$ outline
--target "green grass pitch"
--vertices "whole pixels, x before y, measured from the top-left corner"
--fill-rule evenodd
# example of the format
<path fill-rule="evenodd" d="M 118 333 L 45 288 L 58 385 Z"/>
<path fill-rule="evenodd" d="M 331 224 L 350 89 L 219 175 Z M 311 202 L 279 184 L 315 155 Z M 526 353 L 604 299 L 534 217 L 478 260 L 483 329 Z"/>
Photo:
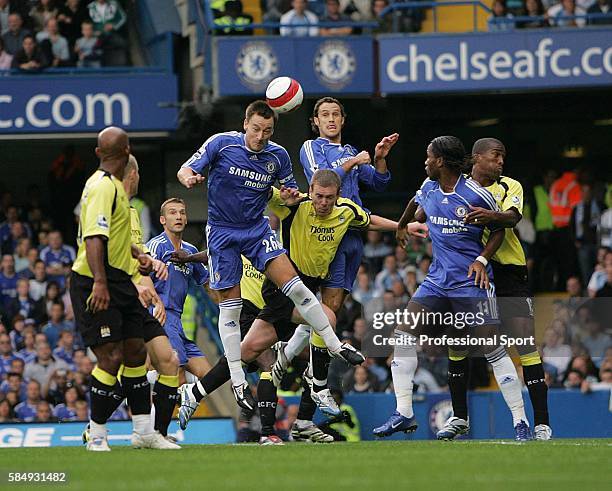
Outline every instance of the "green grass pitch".
<path fill-rule="evenodd" d="M 81 448 L 22 448 L 0 450 L 0 489 L 125 490 L 151 491 L 200 490 L 212 491 L 230 489 L 255 491 L 274 490 L 409 490 L 520 490 L 541 491 L 546 489 L 579 491 L 612 489 L 612 440 L 558 440 L 520 444 L 509 441 L 467 441 L 447 442 L 425 441 L 389 441 L 335 444 L 289 444 L 284 446 L 228 445 L 186 446 L 179 451 L 134 450 L 128 447 L 114 447 L 111 453 L 90 453 Z M 66 472 L 68 483 L 63 485 L 19 485 L 7 483 L 7 471 L 43 471 Z"/>

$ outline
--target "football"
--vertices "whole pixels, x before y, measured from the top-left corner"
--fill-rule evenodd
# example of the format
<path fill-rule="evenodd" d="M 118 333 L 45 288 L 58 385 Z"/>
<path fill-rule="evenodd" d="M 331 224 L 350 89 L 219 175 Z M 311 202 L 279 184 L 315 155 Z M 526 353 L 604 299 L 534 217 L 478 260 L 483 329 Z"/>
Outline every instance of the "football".
<path fill-rule="evenodd" d="M 266 91 L 266 100 L 269 106 L 277 113 L 288 113 L 298 108 L 303 103 L 303 91 L 301 86 L 298 81 L 289 77 L 279 77 L 272 80 L 268 85 Z"/>

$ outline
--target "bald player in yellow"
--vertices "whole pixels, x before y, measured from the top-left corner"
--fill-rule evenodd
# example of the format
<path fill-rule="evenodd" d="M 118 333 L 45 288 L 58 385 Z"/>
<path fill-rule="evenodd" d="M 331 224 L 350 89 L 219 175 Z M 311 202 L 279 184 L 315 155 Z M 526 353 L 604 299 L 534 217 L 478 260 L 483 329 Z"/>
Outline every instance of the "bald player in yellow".
<path fill-rule="evenodd" d="M 134 443 L 142 447 L 158 448 L 165 440 L 153 430 L 150 415 L 151 407 L 150 392 L 146 377 L 144 339 L 145 310 L 141 305 L 137 291 L 131 279 L 135 264 L 131 258 L 137 259 L 140 274 L 149 274 L 152 270 L 152 259 L 141 251 L 131 240 L 129 203 L 122 183 L 130 152 L 128 135 L 121 128 L 109 127 L 99 133 L 96 154 L 100 160 L 99 167 L 86 182 L 82 195 L 78 238 L 79 250 L 72 269 L 70 294 L 74 310 L 77 327 L 87 347 L 91 347 L 97 358 L 97 364 L 92 372 L 90 438 L 87 444 L 87 451 L 109 451 L 106 422 L 114 410 L 117 397 L 127 397 L 131 408 L 134 427 Z M 121 382 L 116 379 L 121 363 L 126 366 Z"/>
<path fill-rule="evenodd" d="M 503 332 L 513 338 L 522 338 L 527 339 L 535 335 L 532 297 L 528 283 L 526 260 L 522 246 L 514 230 L 517 223 L 521 220 L 524 201 L 522 185 L 517 180 L 502 175 L 506 153 L 505 147 L 501 141 L 493 138 L 483 138 L 474 143 L 472 151 L 473 159 L 472 178 L 490 191 L 496 200 L 500 211 L 494 211 L 481 208 L 472 208 L 466 217 L 466 223 L 486 224 L 494 222 L 505 227 L 504 241 L 491 260 Z M 516 345 L 523 370 L 523 376 L 528 389 L 534 412 L 534 439 L 539 440 L 550 440 L 552 433 L 549 423 L 547 388 L 542 362 L 534 341 L 526 345 Z M 456 392 L 461 392 L 466 382 L 465 377 L 450 377 L 449 385 L 462 385 Z M 450 352 L 451 363 L 466 363 L 462 354 Z M 467 425 L 456 434 L 467 433 Z M 486 234 L 483 239 L 486 243 Z"/>

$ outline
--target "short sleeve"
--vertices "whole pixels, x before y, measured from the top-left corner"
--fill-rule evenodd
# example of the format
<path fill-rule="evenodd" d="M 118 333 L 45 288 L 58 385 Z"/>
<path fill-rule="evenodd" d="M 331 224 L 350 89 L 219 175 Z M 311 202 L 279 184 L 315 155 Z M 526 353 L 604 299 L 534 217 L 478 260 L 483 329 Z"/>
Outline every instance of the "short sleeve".
<path fill-rule="evenodd" d="M 308 182 L 310 182 L 314 173 L 321 168 L 325 169 L 329 168 L 325 155 L 320 144 L 315 140 L 306 140 L 303 144 L 300 150 L 300 162 L 302 166 Z"/>
<path fill-rule="evenodd" d="M 111 180 L 104 177 L 98 184 L 89 190 L 86 198 L 87 202 L 81 215 L 81 235 L 83 239 L 94 236 L 103 236 L 108 237 L 110 231 L 113 203 L 116 197 L 117 191 L 114 184 Z"/>
<path fill-rule="evenodd" d="M 189 168 L 195 172 L 201 174 L 204 172 L 205 168 L 214 162 L 221 147 L 223 134 L 215 134 L 205 141 L 201 147 L 193 154 L 191 158 L 184 163 L 181 167 L 185 168 L 185 167 Z"/>
<path fill-rule="evenodd" d="M 433 185 L 433 181 L 428 178 L 426 178 L 423 182 L 419 190 L 417 190 L 415 197 L 415 201 L 418 205 L 423 206 L 425 198 L 427 194 Z"/>
<path fill-rule="evenodd" d="M 342 206 L 348 206 L 353 213 L 353 218 L 350 223 L 350 227 L 357 228 L 367 228 L 370 223 L 370 215 L 361 207 L 351 200 L 344 198 L 340 198 L 337 203 Z"/>
<path fill-rule="evenodd" d="M 502 182 L 508 186 L 503 202 L 501 204 L 501 211 L 506 211 L 515 208 L 519 213 L 522 217 L 523 211 L 524 200 L 523 193 L 523 189 L 521 183 L 513 179 L 511 180 L 503 180 Z"/>

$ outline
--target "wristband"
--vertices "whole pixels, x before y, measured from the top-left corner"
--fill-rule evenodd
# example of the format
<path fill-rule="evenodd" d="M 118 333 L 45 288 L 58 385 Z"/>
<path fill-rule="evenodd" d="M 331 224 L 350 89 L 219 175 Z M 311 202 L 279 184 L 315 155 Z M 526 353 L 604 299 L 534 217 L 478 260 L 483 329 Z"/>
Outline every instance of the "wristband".
<path fill-rule="evenodd" d="M 480 262 L 482 264 L 486 267 L 488 265 L 488 261 L 484 256 L 480 255 L 476 258 L 476 261 Z"/>

